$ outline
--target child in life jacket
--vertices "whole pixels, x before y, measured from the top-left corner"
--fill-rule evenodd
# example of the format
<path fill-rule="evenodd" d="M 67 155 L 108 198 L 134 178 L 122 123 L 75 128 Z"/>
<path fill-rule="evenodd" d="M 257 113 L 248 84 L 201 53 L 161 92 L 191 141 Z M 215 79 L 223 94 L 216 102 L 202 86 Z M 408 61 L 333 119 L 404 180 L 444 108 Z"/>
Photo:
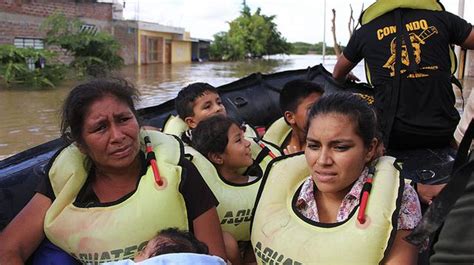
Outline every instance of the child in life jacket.
<path fill-rule="evenodd" d="M 205 120 L 201 121 L 192 133 L 192 146 L 213 164 L 217 172 L 216 180 L 206 181 L 208 185 L 220 202 L 218 212 L 224 234 L 225 245 L 229 260 L 234 264 L 240 264 L 245 253 L 245 249 L 250 246 L 249 244 L 251 214 L 259 186 L 259 177 L 248 175 L 249 173 L 241 173 L 241 168 L 250 167 L 254 162 L 251 156 L 250 143 L 244 136 L 244 132 L 240 124 L 230 118 L 219 115 L 215 115 Z M 235 212 L 240 213 L 245 212 L 247 216 L 238 218 L 228 218 Z M 244 225 L 246 230 L 232 230 L 238 225 Z M 239 220 L 244 220 L 242 224 L 238 224 Z M 231 223 L 228 227 L 225 225 Z"/>
<path fill-rule="evenodd" d="M 143 249 L 135 256 L 133 260 L 122 260 L 122 261 L 106 263 L 106 265 L 125 265 L 140 264 L 147 265 L 170 264 L 189 264 L 193 263 L 200 264 L 208 264 L 223 265 L 227 263 L 219 257 L 210 255 L 207 245 L 195 238 L 193 234 L 187 231 L 178 230 L 177 228 L 169 228 L 159 232 L 155 237 L 151 239 Z"/>
<path fill-rule="evenodd" d="M 191 129 L 196 128 L 199 122 L 213 115 L 226 115 L 226 110 L 223 104 L 216 88 L 206 83 L 197 82 L 189 85 L 181 90 L 178 94 L 175 100 L 175 107 L 179 116 L 186 124 Z"/>
<path fill-rule="evenodd" d="M 227 112 L 220 96 L 216 88 L 207 83 L 197 82 L 184 87 L 178 94 L 175 100 L 175 106 L 178 116 L 170 116 L 164 125 L 163 132 L 175 135 L 181 138 L 186 145 L 191 145 L 191 136 L 192 132 L 198 125 L 201 121 L 213 116 L 218 115 L 227 117 Z M 274 157 L 281 155 L 281 153 L 276 146 L 272 146 L 267 142 L 260 140 L 256 131 L 252 126 L 245 124 L 244 137 L 252 144 L 250 145 L 252 158 L 256 161 L 254 169 L 260 172 L 264 172 L 267 165 Z M 240 172 L 248 171 L 246 168 L 242 168 Z"/>
<path fill-rule="evenodd" d="M 303 79 L 296 79 L 286 83 L 280 93 L 280 100 L 279 98 L 280 107 L 283 117 L 272 124 L 263 137 L 263 139 L 279 147 L 284 154 L 290 154 L 303 151 L 306 145 L 306 127 L 307 114 L 312 105 L 317 102 L 324 92 L 323 88 L 317 84 Z"/>

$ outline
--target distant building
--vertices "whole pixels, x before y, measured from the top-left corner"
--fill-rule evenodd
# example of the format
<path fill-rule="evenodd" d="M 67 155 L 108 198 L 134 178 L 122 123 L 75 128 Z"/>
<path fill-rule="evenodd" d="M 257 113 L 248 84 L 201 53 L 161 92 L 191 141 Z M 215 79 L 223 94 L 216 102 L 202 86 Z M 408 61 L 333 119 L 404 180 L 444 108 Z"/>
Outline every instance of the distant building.
<path fill-rule="evenodd" d="M 0 44 L 12 44 L 18 47 L 32 47 L 38 49 L 46 48 L 44 42 L 45 32 L 40 30 L 40 26 L 47 17 L 55 13 L 63 13 L 69 17 L 75 17 L 84 22 L 83 29 L 90 31 L 106 31 L 113 35 L 121 43 L 121 50 L 120 54 L 124 59 L 125 64 L 136 64 L 169 63 L 190 62 L 192 58 L 192 41 L 189 34 L 184 28 L 167 26 L 156 23 L 123 20 L 123 1 L 114 0 L 0 0 Z M 202 58 L 207 58 L 207 53 L 201 41 L 196 41 L 200 48 L 196 48 Z M 64 56 L 60 60 L 67 62 L 72 58 Z"/>
<path fill-rule="evenodd" d="M 192 61 L 208 61 L 209 59 L 209 49 L 211 41 L 212 40 L 204 39 L 192 38 L 192 51 L 191 55 Z"/>
<path fill-rule="evenodd" d="M 114 35 L 122 45 L 122 54 L 126 64 L 139 64 L 168 63 L 191 62 L 191 39 L 188 32 L 185 32 L 184 28 L 167 26 L 156 23 L 138 21 L 124 20 L 122 21 L 114 21 Z"/>

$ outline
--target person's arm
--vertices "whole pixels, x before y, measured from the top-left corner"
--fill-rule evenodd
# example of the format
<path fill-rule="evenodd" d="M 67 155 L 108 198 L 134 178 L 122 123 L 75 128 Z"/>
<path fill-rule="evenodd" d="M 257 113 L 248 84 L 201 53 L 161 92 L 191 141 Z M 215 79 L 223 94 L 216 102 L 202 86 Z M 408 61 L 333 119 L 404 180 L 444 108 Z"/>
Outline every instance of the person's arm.
<path fill-rule="evenodd" d="M 468 49 L 474 49 L 474 28 L 473 26 L 470 33 L 466 39 L 461 45 L 463 48 Z"/>
<path fill-rule="evenodd" d="M 216 208 L 218 202 L 210 189 L 204 181 L 201 175 L 195 166 L 189 161 L 183 158 L 179 163 L 187 173 L 187 176 L 181 191 L 185 199 L 186 204 L 186 208 L 188 212 L 188 220 L 192 220 L 191 227 L 196 238 L 204 243 L 208 246 L 210 254 L 216 255 L 222 257 L 225 261 L 227 259 L 220 223 Z"/>
<path fill-rule="evenodd" d="M 30 201 L 0 234 L 0 264 L 23 264 L 39 245 L 44 238 L 44 232 L 43 227 L 45 215 L 51 204 L 51 199 L 37 192 Z"/>
<path fill-rule="evenodd" d="M 385 264 L 417 264 L 418 248 L 404 240 L 418 224 L 422 218 L 421 209 L 417 194 L 413 187 L 409 185 L 405 185 L 400 206 L 397 227 L 397 232 L 394 241 L 387 258 Z"/>
<path fill-rule="evenodd" d="M 344 55 L 345 54 L 341 54 L 338 59 L 334 68 L 333 73 L 333 78 L 341 82 L 345 81 L 346 77 L 350 72 L 357 64 L 353 63 L 347 59 Z"/>
<path fill-rule="evenodd" d="M 385 263 L 386 264 L 395 264 L 393 265 L 400 264 L 409 265 L 411 264 L 416 265 L 417 263 L 418 252 L 418 248 L 403 239 L 410 234 L 412 230 L 398 230 L 394 241 L 389 254 Z"/>
<path fill-rule="evenodd" d="M 429 205 L 432 201 L 441 191 L 446 185 L 445 183 L 443 184 L 427 184 L 417 183 L 416 188 L 417 188 L 417 192 L 419 196 L 420 201 L 424 203 Z"/>
<path fill-rule="evenodd" d="M 210 254 L 215 255 L 227 260 L 222 233 L 218 216 L 216 208 L 214 206 L 193 220 L 194 234 L 196 238 L 204 243 L 208 246 Z"/>

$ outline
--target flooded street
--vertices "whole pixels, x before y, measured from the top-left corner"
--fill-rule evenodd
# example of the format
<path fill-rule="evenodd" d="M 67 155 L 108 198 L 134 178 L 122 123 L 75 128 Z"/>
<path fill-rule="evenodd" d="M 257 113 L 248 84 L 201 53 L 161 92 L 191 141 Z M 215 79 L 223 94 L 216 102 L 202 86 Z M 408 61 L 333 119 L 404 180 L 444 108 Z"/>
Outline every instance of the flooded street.
<path fill-rule="evenodd" d="M 178 91 L 187 84 L 194 82 L 207 82 L 215 86 L 219 86 L 231 82 L 255 72 L 270 73 L 287 70 L 302 69 L 322 63 L 322 56 L 316 55 L 293 55 L 289 56 L 274 56 L 269 59 L 261 60 L 234 62 L 217 62 L 174 64 L 161 64 L 142 66 L 127 66 L 121 71 L 121 75 L 136 84 L 142 95 L 142 100 L 137 107 L 144 107 L 158 104 L 175 97 Z M 60 108 L 63 100 L 71 88 L 79 82 L 67 81 L 54 89 L 32 90 L 0 87 L 0 160 L 24 150 L 59 137 L 59 122 Z M 332 71 L 337 58 L 333 57 L 326 57 L 324 65 L 328 71 Z M 365 82 L 365 76 L 363 68 L 363 64 L 359 64 L 352 72 Z M 472 83 L 464 91 L 469 92 L 472 87 Z"/>
<path fill-rule="evenodd" d="M 222 85 L 231 82 L 255 72 L 270 73 L 286 70 L 306 68 L 323 62 L 322 57 L 317 55 L 307 55 L 301 56 L 293 55 L 291 56 L 275 56 L 271 59 L 235 62 L 216 62 L 173 64 L 158 64 L 143 66 L 128 66 L 121 70 L 121 75 L 136 84 L 142 95 L 142 100 L 137 107 L 142 107 L 155 105 L 175 97 L 178 91 L 187 84 L 194 82 L 207 82 L 215 86 Z M 79 82 L 75 81 L 66 81 L 54 89 L 42 89 L 35 90 L 0 87 L 0 160 L 24 150 L 59 137 L 59 124 L 60 108 L 63 100 L 72 87 Z M 327 69 L 332 71 L 335 61 L 335 57 L 326 57 Z"/>

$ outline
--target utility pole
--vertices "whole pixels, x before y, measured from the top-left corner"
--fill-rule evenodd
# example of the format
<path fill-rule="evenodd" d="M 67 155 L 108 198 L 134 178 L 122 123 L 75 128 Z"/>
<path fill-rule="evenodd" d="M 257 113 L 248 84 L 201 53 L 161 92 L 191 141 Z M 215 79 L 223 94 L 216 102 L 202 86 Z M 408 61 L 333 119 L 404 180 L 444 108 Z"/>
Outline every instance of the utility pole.
<path fill-rule="evenodd" d="M 135 13 L 136 17 L 135 17 L 137 22 L 138 21 L 140 20 L 140 7 L 139 0 L 137 0 L 137 3 L 135 7 L 136 7 Z"/>
<path fill-rule="evenodd" d="M 324 5 L 323 9 L 324 11 L 323 20 L 324 18 L 323 25 L 323 38 L 322 55 L 322 60 L 323 66 L 325 62 L 326 46 L 326 0 L 324 0 Z"/>

